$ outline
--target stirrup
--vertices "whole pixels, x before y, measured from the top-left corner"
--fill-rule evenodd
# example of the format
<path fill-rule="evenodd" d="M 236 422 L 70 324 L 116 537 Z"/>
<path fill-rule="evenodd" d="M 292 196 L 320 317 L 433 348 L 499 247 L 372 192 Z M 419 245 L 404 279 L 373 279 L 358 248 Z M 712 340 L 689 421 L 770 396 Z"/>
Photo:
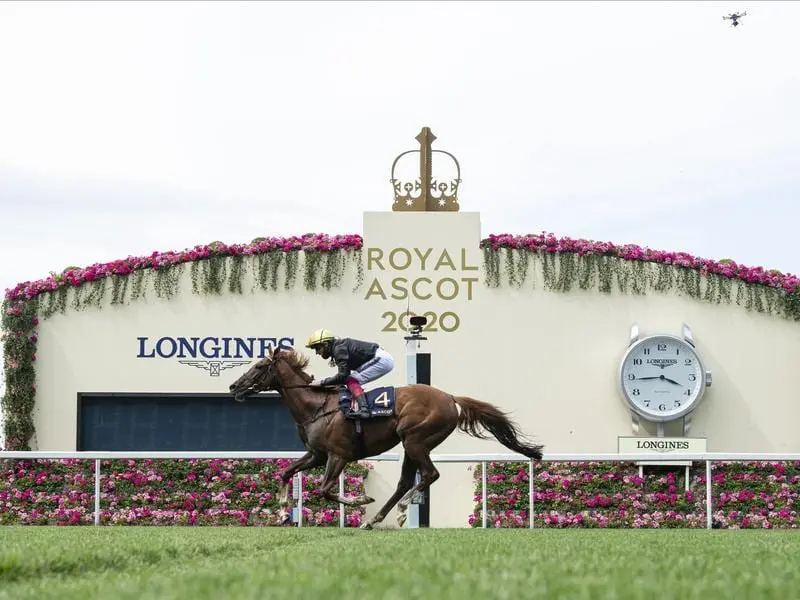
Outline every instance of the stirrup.
<path fill-rule="evenodd" d="M 360 402 L 357 402 L 357 408 L 353 410 L 352 406 L 349 408 L 348 417 L 353 418 L 364 418 L 369 416 L 369 409 L 366 403 L 366 399 L 364 396 L 364 400 Z"/>

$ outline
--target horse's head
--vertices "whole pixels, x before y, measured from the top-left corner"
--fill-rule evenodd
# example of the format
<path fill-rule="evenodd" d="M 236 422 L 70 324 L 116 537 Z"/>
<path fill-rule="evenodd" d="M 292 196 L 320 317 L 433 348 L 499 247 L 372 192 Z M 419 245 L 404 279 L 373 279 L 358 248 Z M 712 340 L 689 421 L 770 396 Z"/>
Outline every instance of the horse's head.
<path fill-rule="evenodd" d="M 255 363 L 252 367 L 229 386 L 229 391 L 237 402 L 244 402 L 248 396 L 280 387 L 278 371 L 278 362 L 284 358 L 288 362 L 289 366 L 298 371 L 300 376 L 306 384 L 314 378 L 301 371 L 308 363 L 307 359 L 298 356 L 295 352 L 276 348 L 269 352 L 268 356 Z"/>
<path fill-rule="evenodd" d="M 271 352 L 270 355 L 256 362 L 252 367 L 229 386 L 229 391 L 237 402 L 244 402 L 247 397 L 274 388 L 276 381 L 276 373 L 274 356 Z"/>

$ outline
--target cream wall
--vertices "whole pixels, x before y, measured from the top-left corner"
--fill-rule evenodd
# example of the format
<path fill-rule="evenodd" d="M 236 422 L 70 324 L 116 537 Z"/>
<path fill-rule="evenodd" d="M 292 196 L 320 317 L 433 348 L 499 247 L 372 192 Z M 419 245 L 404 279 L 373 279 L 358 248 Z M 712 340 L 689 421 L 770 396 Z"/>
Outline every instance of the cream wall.
<path fill-rule="evenodd" d="M 401 313 L 407 309 L 408 299 L 379 298 L 375 282 L 389 295 L 393 278 L 451 277 L 463 284 L 456 299 L 411 299 L 411 312 L 455 312 L 461 321 L 457 331 L 428 333 L 432 362 L 432 384 L 451 393 L 476 397 L 512 411 L 521 428 L 546 445 L 545 453 L 616 452 L 618 436 L 631 435 L 631 416 L 617 389 L 615 375 L 627 343 L 631 324 L 637 322 L 642 333 L 680 333 L 681 322 L 687 322 L 714 381 L 693 417 L 691 436 L 708 438 L 708 451 L 763 452 L 800 452 L 800 410 L 796 390 L 796 364 L 800 351 L 800 326 L 776 317 L 749 312 L 737 305 L 713 305 L 674 295 L 605 295 L 595 291 L 544 292 L 541 273 L 532 273 L 522 289 L 485 287 L 479 240 L 482 235 L 478 213 L 364 213 L 364 284 L 353 294 L 354 270 L 349 268 L 340 290 L 307 292 L 302 285 L 302 258 L 295 289 L 251 293 L 252 276 L 248 271 L 244 295 L 200 296 L 192 294 L 188 267 L 183 274 L 181 294 L 171 301 L 150 299 L 129 304 L 57 314 L 41 322 L 37 355 L 36 447 L 43 450 L 74 450 L 77 424 L 76 392 L 221 392 L 248 367 L 226 370 L 216 379 L 203 370 L 162 359 L 137 359 L 138 337 L 184 336 L 293 337 L 300 347 L 312 329 L 325 326 L 342 335 L 374 339 L 394 354 L 398 366 L 383 382 L 400 386 L 404 381 L 403 332 L 383 332 L 385 311 Z M 431 490 L 431 526 L 463 527 L 472 508 L 473 485 L 468 465 L 438 464 L 442 477 Z M 400 464 L 378 462 L 368 481 L 369 493 L 378 500 L 367 508 L 369 515 L 383 503 L 396 485 Z M 434 451 L 444 453 L 507 452 L 501 445 L 455 433 Z M 393 248 L 432 253 L 424 270 L 418 262 L 406 269 L 389 269 L 388 256 Z M 332 371 L 325 362 L 313 356 L 311 372 L 320 377 Z M 445 249 L 456 268 L 432 268 Z M 367 260 L 382 250 L 384 270 Z M 477 278 L 468 297 L 469 278 Z"/>

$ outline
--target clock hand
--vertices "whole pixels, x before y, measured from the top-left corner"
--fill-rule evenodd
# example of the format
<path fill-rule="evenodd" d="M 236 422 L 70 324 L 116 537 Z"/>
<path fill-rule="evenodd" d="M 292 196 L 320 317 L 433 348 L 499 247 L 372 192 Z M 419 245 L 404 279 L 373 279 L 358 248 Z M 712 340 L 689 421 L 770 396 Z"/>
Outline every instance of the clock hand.
<path fill-rule="evenodd" d="M 681 384 L 674 380 L 666 377 L 663 375 L 659 375 L 661 376 L 654 376 L 640 377 L 636 379 L 640 381 L 643 380 L 651 380 L 655 379 L 667 381 L 676 385 L 682 386 L 681 385 Z"/>

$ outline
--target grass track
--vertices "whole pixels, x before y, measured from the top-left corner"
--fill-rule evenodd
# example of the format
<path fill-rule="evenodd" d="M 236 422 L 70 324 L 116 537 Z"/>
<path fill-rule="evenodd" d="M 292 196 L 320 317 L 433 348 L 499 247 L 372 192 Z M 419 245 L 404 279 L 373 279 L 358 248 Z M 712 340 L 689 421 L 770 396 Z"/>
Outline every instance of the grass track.
<path fill-rule="evenodd" d="M 27 599 L 197 599 L 361 599 L 404 600 L 418 597 L 439 600 L 496 599 L 695 599 L 728 598 L 784 600 L 800 596 L 800 531 L 648 530 L 458 530 L 374 531 L 315 529 L 142 527 L 0 527 L 0 598 Z"/>

